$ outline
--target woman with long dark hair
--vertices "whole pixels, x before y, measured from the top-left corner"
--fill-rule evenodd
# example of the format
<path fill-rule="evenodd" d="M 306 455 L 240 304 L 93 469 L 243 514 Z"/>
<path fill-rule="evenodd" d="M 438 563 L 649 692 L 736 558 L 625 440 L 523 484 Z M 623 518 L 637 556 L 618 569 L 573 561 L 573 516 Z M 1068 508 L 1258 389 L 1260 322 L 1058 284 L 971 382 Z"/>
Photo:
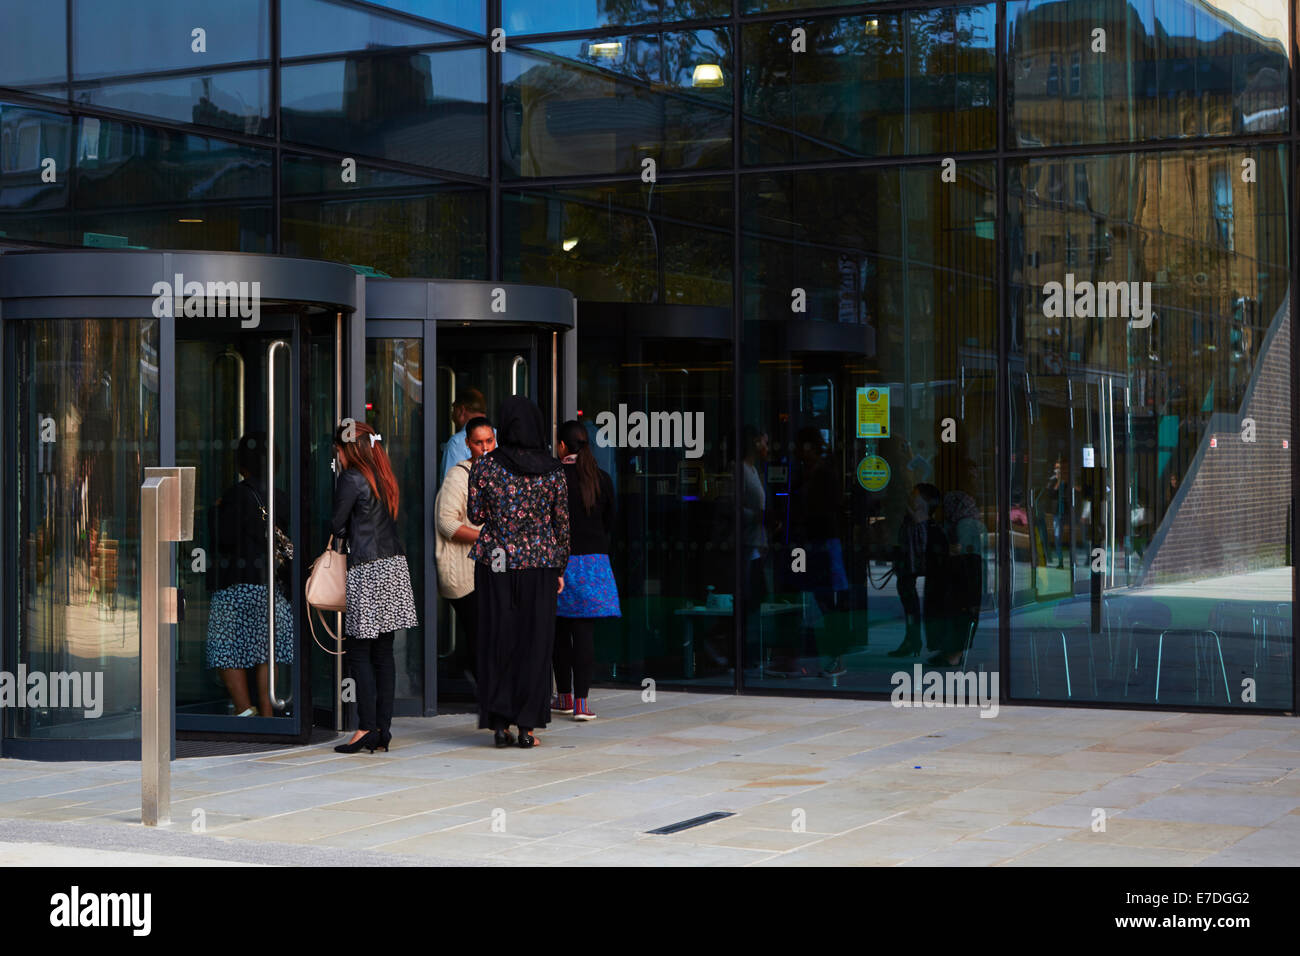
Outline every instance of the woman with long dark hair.
<path fill-rule="evenodd" d="M 409 570 L 396 524 L 399 505 L 398 485 L 379 435 L 367 424 L 358 422 L 336 429 L 333 446 L 341 469 L 335 488 L 331 529 L 337 545 L 346 545 L 348 558 L 344 633 L 349 637 L 345 660 L 355 681 L 359 726 L 349 743 L 335 747 L 336 751 L 352 754 L 363 748 L 388 750 L 395 689 L 394 630 L 418 626 Z"/>
<path fill-rule="evenodd" d="M 596 719 L 588 700 L 594 662 L 594 619 L 621 616 L 617 590 L 609 559 L 609 543 L 615 520 L 613 479 L 599 467 L 590 449 L 587 429 L 580 421 L 566 421 L 559 430 L 557 451 L 564 465 L 567 482 L 570 523 L 570 554 L 563 578 L 565 587 L 558 597 L 553 659 L 558 697 L 551 703 L 553 712 L 570 714 L 579 721 Z"/>
<path fill-rule="evenodd" d="M 527 748 L 537 744 L 531 731 L 548 725 L 550 714 L 551 666 L 557 594 L 565 586 L 561 575 L 569 557 L 568 490 L 562 464 L 548 453 L 540 407 L 527 398 L 511 397 L 499 409 L 498 448 L 475 461 L 469 477 L 467 518 L 482 527 L 469 555 L 475 562 L 475 592 L 478 596 L 479 728 L 493 729 L 495 746 L 503 747 L 515 742 L 507 727 L 513 724 L 519 727 L 518 746 Z"/>

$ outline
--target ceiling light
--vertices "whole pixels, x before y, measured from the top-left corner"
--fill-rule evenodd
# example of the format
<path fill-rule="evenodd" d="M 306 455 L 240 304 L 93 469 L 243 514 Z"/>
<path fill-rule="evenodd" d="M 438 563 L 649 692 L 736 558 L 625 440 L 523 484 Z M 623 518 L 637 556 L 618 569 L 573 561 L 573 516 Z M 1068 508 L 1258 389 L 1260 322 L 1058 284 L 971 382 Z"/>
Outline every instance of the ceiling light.
<path fill-rule="evenodd" d="M 205 220 L 198 218 L 182 218 L 177 220 L 180 223 L 203 223 Z"/>
<path fill-rule="evenodd" d="M 588 54 L 593 57 L 615 58 L 621 55 L 624 47 L 620 41 L 591 42 L 588 47 Z"/>
<path fill-rule="evenodd" d="M 571 251 L 575 248 L 579 241 L 577 238 L 567 238 L 562 241 L 562 247 L 565 252 Z"/>

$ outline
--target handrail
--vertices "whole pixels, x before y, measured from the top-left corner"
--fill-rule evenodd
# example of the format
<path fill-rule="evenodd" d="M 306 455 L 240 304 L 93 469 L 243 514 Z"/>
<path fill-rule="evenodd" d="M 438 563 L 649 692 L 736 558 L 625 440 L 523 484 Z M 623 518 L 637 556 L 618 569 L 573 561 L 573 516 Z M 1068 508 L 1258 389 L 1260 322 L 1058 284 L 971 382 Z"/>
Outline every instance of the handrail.
<path fill-rule="evenodd" d="M 267 606 L 268 642 L 268 680 L 270 701 L 274 710 L 283 710 L 289 701 L 278 698 L 276 691 L 275 614 L 275 461 L 275 370 L 274 361 L 276 350 L 282 347 L 286 349 L 290 348 L 289 342 L 281 339 L 271 342 L 268 347 L 267 388 L 268 415 L 266 452 L 267 458 L 267 569 L 268 585 Z"/>
<path fill-rule="evenodd" d="M 526 364 L 526 359 L 521 355 L 516 355 L 513 360 L 511 366 L 511 380 L 512 396 L 519 394 L 518 389 L 517 374 L 517 370 L 520 364 Z"/>

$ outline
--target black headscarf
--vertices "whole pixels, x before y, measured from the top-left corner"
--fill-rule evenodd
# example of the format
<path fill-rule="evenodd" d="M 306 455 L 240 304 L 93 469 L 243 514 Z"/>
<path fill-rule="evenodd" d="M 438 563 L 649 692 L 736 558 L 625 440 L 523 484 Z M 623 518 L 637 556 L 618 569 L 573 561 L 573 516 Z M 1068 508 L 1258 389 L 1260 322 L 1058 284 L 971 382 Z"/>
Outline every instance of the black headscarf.
<path fill-rule="evenodd" d="M 543 415 L 538 405 L 530 399 L 514 395 L 500 405 L 498 420 L 498 447 L 487 455 L 512 473 L 520 475 L 543 475 L 561 468 L 563 463 L 551 455 L 545 436 Z"/>

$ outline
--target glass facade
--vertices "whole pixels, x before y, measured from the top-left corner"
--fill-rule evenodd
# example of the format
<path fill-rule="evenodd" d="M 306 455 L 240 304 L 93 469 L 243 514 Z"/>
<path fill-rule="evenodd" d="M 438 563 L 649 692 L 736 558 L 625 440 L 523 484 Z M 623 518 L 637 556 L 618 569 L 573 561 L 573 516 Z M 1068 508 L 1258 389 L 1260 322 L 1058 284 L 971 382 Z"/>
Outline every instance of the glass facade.
<path fill-rule="evenodd" d="M 1292 625 L 1294 500 L 1290 283 L 1297 268 L 1293 195 L 1300 134 L 1294 115 L 1295 0 L 1000 0 L 979 4 L 771 0 L 402 0 L 254 0 L 31 5 L 0 0 L 0 14 L 24 27 L 0 34 L 0 244 L 272 252 L 344 263 L 372 275 L 501 281 L 563 287 L 578 297 L 577 409 L 619 494 L 613 562 L 624 614 L 597 627 L 597 679 L 616 683 L 884 695 L 913 666 L 996 672 L 1011 699 L 1264 710 L 1296 707 Z M 95 546 L 43 523 L 86 522 L 39 490 L 43 450 L 20 440 L 21 590 L 5 598 L 20 655 L 75 643 L 33 607 L 96 572 Z M 84 325 L 23 323 L 5 335 L 20 404 L 94 418 L 68 342 L 113 352 L 149 341 L 149 329 L 87 318 Z M 422 368 L 442 364 L 434 343 L 387 333 L 369 342 L 365 368 L 378 428 L 419 436 Z M 116 434 L 147 458 L 158 396 L 141 383 Z M 428 634 L 399 652 L 402 694 L 419 698 L 435 651 Z M 414 439 L 393 452 L 411 469 L 430 452 Z M 639 414 L 652 426 L 645 441 L 626 425 Z M 330 676 L 313 661 L 317 699 Z M 126 570 L 130 535 L 114 531 Z M 100 466 L 85 471 L 92 503 Z"/>

